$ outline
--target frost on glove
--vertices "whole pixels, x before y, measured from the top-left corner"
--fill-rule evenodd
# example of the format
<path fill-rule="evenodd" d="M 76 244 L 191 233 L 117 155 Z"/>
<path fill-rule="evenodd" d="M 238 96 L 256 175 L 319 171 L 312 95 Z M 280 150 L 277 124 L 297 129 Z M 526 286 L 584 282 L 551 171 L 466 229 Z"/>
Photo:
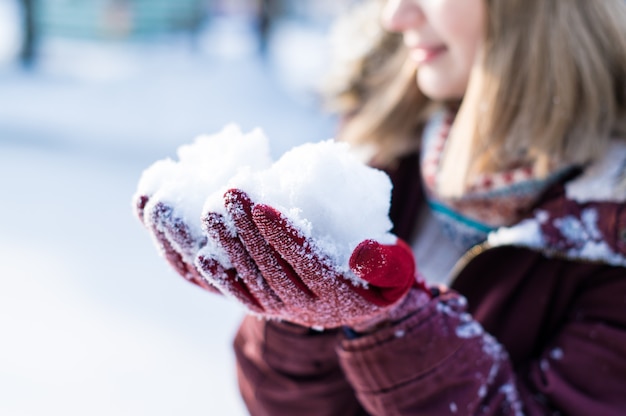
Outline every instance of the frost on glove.
<path fill-rule="evenodd" d="M 238 299 L 254 312 L 267 318 L 279 319 L 311 327 L 328 328 L 346 325 L 355 327 L 370 326 L 387 319 L 395 319 L 428 297 L 421 283 L 416 280 L 415 266 L 411 250 L 406 244 L 387 231 L 392 227 L 388 215 L 391 182 L 384 173 L 368 167 L 352 157 L 346 145 L 332 142 L 323 142 L 299 147 L 286 154 L 269 169 L 238 180 L 237 187 L 226 192 L 223 198 L 211 198 L 205 206 L 203 220 L 210 243 L 200 253 L 196 263 L 205 277 L 224 292 Z"/>
<path fill-rule="evenodd" d="M 206 244 L 206 237 L 194 233 L 192 229 L 184 219 L 173 214 L 173 206 L 142 194 L 136 201 L 136 211 L 138 216 L 150 232 L 160 252 L 175 271 L 189 281 L 211 292 L 220 292 L 211 284 L 203 279 L 193 263 L 193 258 L 198 250 Z"/>
<path fill-rule="evenodd" d="M 202 230 L 200 219 L 204 202 L 209 195 L 224 186 L 227 181 L 242 170 L 263 169 L 271 164 L 268 141 L 259 129 L 245 135 L 234 125 L 228 125 L 220 132 L 214 135 L 198 137 L 193 144 L 182 146 L 178 149 L 178 161 L 167 159 L 158 161 L 143 172 L 133 199 L 135 213 L 150 233 L 158 250 L 177 273 L 189 281 L 210 291 L 217 292 L 216 287 L 205 280 L 194 264 L 198 251 L 207 244 L 207 239 Z"/>

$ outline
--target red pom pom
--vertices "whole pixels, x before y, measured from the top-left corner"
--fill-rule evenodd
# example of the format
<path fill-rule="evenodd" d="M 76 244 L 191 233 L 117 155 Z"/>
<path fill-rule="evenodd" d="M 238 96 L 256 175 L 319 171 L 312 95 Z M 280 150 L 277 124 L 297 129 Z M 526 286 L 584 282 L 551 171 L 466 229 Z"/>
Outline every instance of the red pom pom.
<path fill-rule="evenodd" d="M 355 274 L 370 284 L 367 289 L 355 288 L 359 293 L 369 301 L 380 306 L 392 304 L 402 297 L 415 283 L 415 261 L 411 250 L 403 241 L 398 239 L 395 245 L 384 245 L 372 240 L 365 240 L 358 245 L 352 254 L 349 264 Z"/>

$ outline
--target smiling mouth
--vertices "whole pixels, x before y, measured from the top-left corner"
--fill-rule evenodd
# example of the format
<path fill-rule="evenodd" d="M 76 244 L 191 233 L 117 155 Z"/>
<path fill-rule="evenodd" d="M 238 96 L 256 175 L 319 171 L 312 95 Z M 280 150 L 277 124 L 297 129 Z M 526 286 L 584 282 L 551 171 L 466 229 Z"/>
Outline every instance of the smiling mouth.
<path fill-rule="evenodd" d="M 430 62 L 434 60 L 443 54 L 447 49 L 445 46 L 440 46 L 436 47 L 415 47 L 410 49 L 409 54 L 411 59 L 418 64 L 422 64 Z"/>

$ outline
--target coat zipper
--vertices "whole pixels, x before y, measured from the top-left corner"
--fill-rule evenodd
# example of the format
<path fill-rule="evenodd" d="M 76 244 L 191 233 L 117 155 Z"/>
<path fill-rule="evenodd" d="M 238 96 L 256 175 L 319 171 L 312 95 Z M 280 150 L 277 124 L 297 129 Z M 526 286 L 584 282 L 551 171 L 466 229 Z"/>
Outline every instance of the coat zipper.
<path fill-rule="evenodd" d="M 448 286 L 452 286 L 454 282 L 463 269 L 473 260 L 479 255 L 483 253 L 493 247 L 487 241 L 483 242 L 475 245 L 462 255 L 460 259 L 456 262 L 451 271 L 449 275 L 448 282 Z"/>

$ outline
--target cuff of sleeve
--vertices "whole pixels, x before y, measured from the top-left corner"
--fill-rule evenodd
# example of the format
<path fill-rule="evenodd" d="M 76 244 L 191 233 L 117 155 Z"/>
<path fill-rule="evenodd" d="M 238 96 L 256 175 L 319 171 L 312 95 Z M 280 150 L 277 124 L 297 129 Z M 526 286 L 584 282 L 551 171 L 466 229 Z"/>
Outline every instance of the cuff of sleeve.
<path fill-rule="evenodd" d="M 462 346 L 462 340 L 456 336 L 452 336 L 460 321 L 459 316 L 465 305 L 465 299 L 454 293 L 447 293 L 432 300 L 413 315 L 398 324 L 384 328 L 369 335 L 354 339 L 343 338 L 337 351 L 341 364 L 348 379 L 356 390 L 364 393 L 386 391 L 413 381 L 433 372 L 440 364 L 444 362 Z"/>
<path fill-rule="evenodd" d="M 246 316 L 235 341 L 236 348 L 246 354 L 262 353 L 258 360 L 264 362 L 270 367 L 289 374 L 298 375 L 304 375 L 329 371 L 336 369 L 337 363 L 336 349 L 338 342 L 338 330 L 315 331 L 305 327 L 277 321 L 268 321 L 252 316 Z"/>

